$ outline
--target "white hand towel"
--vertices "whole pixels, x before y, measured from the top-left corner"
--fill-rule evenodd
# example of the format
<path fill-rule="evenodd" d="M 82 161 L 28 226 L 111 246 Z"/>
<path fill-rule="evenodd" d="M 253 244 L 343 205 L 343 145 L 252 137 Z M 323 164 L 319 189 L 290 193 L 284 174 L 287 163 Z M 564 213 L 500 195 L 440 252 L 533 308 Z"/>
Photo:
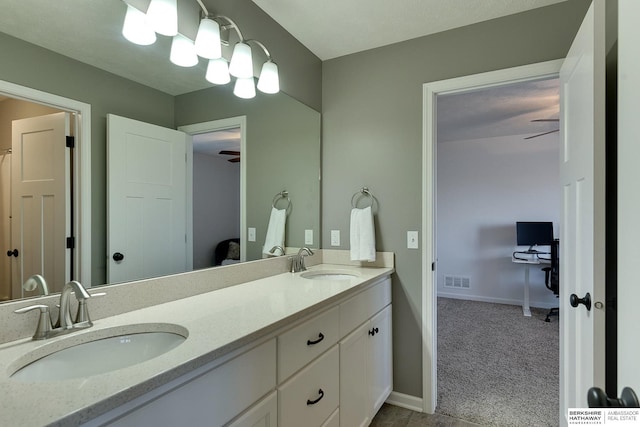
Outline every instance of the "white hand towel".
<path fill-rule="evenodd" d="M 372 262 L 376 260 L 375 235 L 373 217 L 371 207 L 367 207 L 363 209 L 354 208 L 351 212 L 350 234 L 351 256 L 351 260 L 356 261 L 367 261 Z"/>
<path fill-rule="evenodd" d="M 286 209 L 277 209 L 272 207 L 265 240 L 265 243 L 263 247 L 263 253 L 270 255 L 269 251 L 275 246 L 279 246 L 284 247 L 285 233 Z"/>

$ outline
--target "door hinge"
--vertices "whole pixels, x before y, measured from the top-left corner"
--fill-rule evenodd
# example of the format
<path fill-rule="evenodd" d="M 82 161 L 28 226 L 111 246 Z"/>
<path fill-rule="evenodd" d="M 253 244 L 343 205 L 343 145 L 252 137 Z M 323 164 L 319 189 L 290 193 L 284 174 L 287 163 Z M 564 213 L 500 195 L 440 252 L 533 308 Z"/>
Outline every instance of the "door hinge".
<path fill-rule="evenodd" d="M 75 148 L 75 137 L 73 136 L 66 136 L 66 147 L 69 148 Z"/>
<path fill-rule="evenodd" d="M 435 271 L 436 267 L 436 263 L 434 262 L 432 262 L 431 267 L 431 271 Z"/>
<path fill-rule="evenodd" d="M 73 237 L 67 237 L 66 240 L 66 248 L 69 249 L 74 249 L 75 247 L 75 237 L 71 236 Z"/>

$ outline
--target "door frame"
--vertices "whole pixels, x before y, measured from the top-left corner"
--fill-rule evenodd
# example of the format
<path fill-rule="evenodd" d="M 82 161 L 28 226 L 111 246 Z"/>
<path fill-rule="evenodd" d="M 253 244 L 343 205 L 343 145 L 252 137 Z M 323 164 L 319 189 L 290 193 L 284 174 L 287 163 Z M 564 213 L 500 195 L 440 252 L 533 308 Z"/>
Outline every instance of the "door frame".
<path fill-rule="evenodd" d="M 554 60 L 438 81 L 423 84 L 423 111 L 422 206 L 422 239 L 424 246 L 421 269 L 422 282 L 421 286 L 422 294 L 421 326 L 423 347 L 422 358 L 422 409 L 424 413 L 434 414 L 437 402 L 437 286 L 436 275 L 437 269 L 436 234 L 436 145 L 437 141 L 436 116 L 436 96 L 440 94 L 450 94 L 512 83 L 558 76 L 563 59 Z"/>
<path fill-rule="evenodd" d="M 247 165 L 246 158 L 246 116 L 237 116 L 228 118 L 215 120 L 188 125 L 178 126 L 179 130 L 191 135 L 213 132 L 233 128 L 240 128 L 241 142 L 240 152 L 242 153 L 242 159 L 240 164 L 240 262 L 246 261 L 246 244 L 247 240 L 246 219 L 246 169 Z M 187 246 L 188 255 L 187 257 L 192 266 L 193 258 L 193 152 L 192 139 L 189 138 L 187 144 Z"/>
<path fill-rule="evenodd" d="M 73 182 L 74 192 L 72 196 L 76 202 L 73 209 L 74 221 L 74 227 L 73 232 L 76 237 L 74 276 L 86 287 L 91 287 L 91 149 L 91 105 L 86 103 L 23 86 L 5 81 L 0 80 L 0 95 L 48 106 L 74 114 L 77 119 L 74 120 L 75 140 Z"/>

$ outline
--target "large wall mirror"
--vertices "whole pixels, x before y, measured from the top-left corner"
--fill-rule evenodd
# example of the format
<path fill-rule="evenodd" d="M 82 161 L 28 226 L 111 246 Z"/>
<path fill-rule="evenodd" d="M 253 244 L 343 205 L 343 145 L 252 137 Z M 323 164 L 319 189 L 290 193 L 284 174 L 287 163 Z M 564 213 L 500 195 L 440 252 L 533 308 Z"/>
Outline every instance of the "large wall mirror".
<path fill-rule="evenodd" d="M 283 190 L 288 192 L 291 203 L 286 223 L 285 245 L 291 247 L 318 247 L 320 228 L 320 113 L 284 93 L 273 95 L 258 94 L 253 100 L 242 100 L 233 95 L 229 86 L 211 87 L 203 78 L 204 68 L 189 71 L 175 70 L 165 78 L 198 79 L 196 90 L 187 91 L 187 82 L 171 82 L 164 91 L 85 63 L 38 46 L 45 25 L 18 29 L 15 25 L 2 22 L 0 37 L 0 47 L 10 61 L 0 62 L 0 81 L 30 88 L 90 105 L 90 132 L 83 142 L 81 128 L 79 145 L 90 140 L 90 158 L 84 159 L 89 165 L 80 165 L 90 176 L 89 200 L 75 200 L 76 204 L 86 203 L 91 210 L 88 258 L 81 261 L 75 256 L 75 272 L 83 265 L 82 277 L 89 277 L 91 287 L 107 284 L 107 263 L 113 258 L 107 251 L 107 115 L 112 114 L 172 129 L 206 123 L 223 123 L 243 118 L 245 124 L 241 130 L 246 144 L 239 149 L 230 149 L 208 152 L 198 140 L 201 136 L 196 131 L 191 172 L 193 196 L 191 257 L 193 269 L 215 267 L 215 246 L 221 241 L 238 238 L 246 261 L 264 257 L 263 246 L 274 196 Z M 5 90 L 0 102 L 0 166 L 6 165 L 13 154 L 11 137 L 13 124 L 16 120 L 66 113 L 61 109 L 17 97 Z M 101 2 L 85 19 L 100 21 L 96 25 L 112 45 L 109 51 L 101 51 L 106 56 L 116 49 L 132 49 L 136 67 L 147 67 L 144 72 L 154 75 L 155 83 L 160 78 L 151 65 L 144 66 L 146 53 L 119 40 L 119 31 L 126 7 L 120 2 Z M 29 274 L 42 272 L 25 270 L 23 277 L 11 273 L 11 258 L 7 257 L 1 267 L 0 299 L 13 299 L 34 294 L 17 294 L 6 281 L 25 280 Z M 9 202 L 2 197 L 2 255 L 13 248 Z M 41 2 L 11 0 L 7 6 L 21 16 L 20 8 L 48 7 Z M 11 192 L 11 176 L 0 169 L 0 192 L 2 196 Z M 239 139 L 237 128 L 222 126 L 218 140 Z M 70 113 L 71 127 L 78 130 L 83 118 Z M 56 292 L 62 285 L 58 279 L 50 279 L 50 291 Z M 305 230 L 312 230 L 313 244 L 305 244 Z M 248 240 L 247 228 L 255 229 L 255 239 Z M 220 155 L 220 151 L 240 151 L 238 155 Z M 79 8 L 87 3 L 69 0 Z M 46 39 L 57 38 L 57 34 L 47 34 Z M 94 43 L 94 36 L 84 43 Z M 79 157 L 71 162 L 84 161 Z"/>

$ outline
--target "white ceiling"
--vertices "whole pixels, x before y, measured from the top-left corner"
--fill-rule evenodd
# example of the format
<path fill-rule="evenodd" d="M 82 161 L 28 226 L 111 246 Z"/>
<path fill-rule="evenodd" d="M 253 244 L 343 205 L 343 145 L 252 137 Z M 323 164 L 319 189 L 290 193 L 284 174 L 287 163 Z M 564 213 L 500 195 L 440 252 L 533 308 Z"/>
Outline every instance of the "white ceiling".
<path fill-rule="evenodd" d="M 322 60 L 326 60 L 419 37 L 565 1 L 560 0 L 321 0 L 251 0 Z"/>

